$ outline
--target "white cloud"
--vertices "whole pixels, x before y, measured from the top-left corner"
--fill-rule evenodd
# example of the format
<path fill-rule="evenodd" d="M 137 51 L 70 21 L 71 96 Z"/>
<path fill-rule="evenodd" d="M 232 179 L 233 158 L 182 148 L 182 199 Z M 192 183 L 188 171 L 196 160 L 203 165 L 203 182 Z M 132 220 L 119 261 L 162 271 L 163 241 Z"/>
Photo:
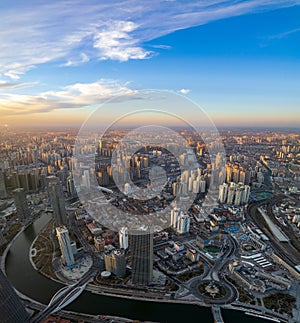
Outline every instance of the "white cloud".
<path fill-rule="evenodd" d="M 77 66 L 87 62 L 90 60 L 88 56 L 84 53 L 80 53 L 80 55 L 79 59 L 75 60 L 77 59 L 72 60 L 74 59 L 70 59 L 65 63 L 61 65 L 63 66 Z"/>
<path fill-rule="evenodd" d="M 34 95 L 30 95 L 7 93 L 0 93 L 0 112 L 2 116 L 7 115 L 26 114 L 46 112 L 59 109 L 78 108 L 82 108 L 90 105 L 102 103 L 114 97 L 120 96 L 123 100 L 128 100 L 137 92 L 124 85 L 112 80 L 100 80 L 93 83 L 78 83 L 67 86 L 58 91 L 48 91 Z"/>
<path fill-rule="evenodd" d="M 180 93 L 185 95 L 189 93 L 190 93 L 191 90 L 189 89 L 182 88 L 184 89 L 179 90 Z"/>
<path fill-rule="evenodd" d="M 168 50 L 172 48 L 172 47 L 168 45 L 164 45 L 160 44 L 161 45 L 152 45 L 151 47 L 159 49 L 163 49 Z"/>
<path fill-rule="evenodd" d="M 200 0 L 165 1 L 157 0 L 150 1 L 130 0 L 107 1 L 91 0 L 52 0 L 24 5 L 22 1 L 15 5 L 6 1 L 1 2 L 0 21 L 0 75 L 13 79 L 18 79 L 25 73 L 40 64 L 56 61 L 62 65 L 72 66 L 84 63 L 91 59 L 110 59 L 124 61 L 131 59 L 144 59 L 150 57 L 151 53 L 143 48 L 144 43 L 178 30 L 204 24 L 216 20 L 256 12 L 300 4 L 300 0 Z"/>
<path fill-rule="evenodd" d="M 0 91 L 3 90 L 12 90 L 22 88 L 31 87 L 37 84 L 37 82 L 33 82 L 15 83 L 9 83 L 3 80 L 0 80 Z"/>
<path fill-rule="evenodd" d="M 118 21 L 110 24 L 105 28 L 97 33 L 94 37 L 94 48 L 99 49 L 99 59 L 110 59 L 122 61 L 126 61 L 130 59 L 144 59 L 148 57 L 151 53 L 138 46 L 138 40 L 132 38 L 129 34 L 138 28 L 138 25 L 130 21 Z"/>

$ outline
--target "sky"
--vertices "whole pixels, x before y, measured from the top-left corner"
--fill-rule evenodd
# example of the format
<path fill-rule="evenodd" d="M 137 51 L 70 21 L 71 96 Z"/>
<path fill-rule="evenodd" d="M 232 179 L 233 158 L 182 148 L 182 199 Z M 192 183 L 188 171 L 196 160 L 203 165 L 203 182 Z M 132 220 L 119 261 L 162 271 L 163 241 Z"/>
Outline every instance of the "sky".
<path fill-rule="evenodd" d="M 134 97 L 145 89 L 166 90 L 182 95 L 201 107 L 217 126 L 266 126 L 299 127 L 300 120 L 300 0 L 203 0 L 199 1 L 181 0 L 144 0 L 102 0 L 63 0 L 43 1 L 1 0 L 0 9 L 0 125 L 29 127 L 42 126 L 80 126 L 92 111 L 108 100 L 119 97 L 130 105 Z M 113 109 L 113 116 L 121 116 L 123 112 L 113 105 L 105 104 L 100 107 L 104 125 Z"/>

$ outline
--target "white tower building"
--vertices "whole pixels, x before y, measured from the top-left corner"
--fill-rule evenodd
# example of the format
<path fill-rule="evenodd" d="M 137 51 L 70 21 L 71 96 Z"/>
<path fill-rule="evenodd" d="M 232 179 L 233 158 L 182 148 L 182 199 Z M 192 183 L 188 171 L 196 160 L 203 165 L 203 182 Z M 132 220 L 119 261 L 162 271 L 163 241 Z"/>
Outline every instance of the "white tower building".
<path fill-rule="evenodd" d="M 171 211 L 171 227 L 176 228 L 177 228 L 177 224 L 179 219 L 180 213 L 180 209 L 178 207 L 174 207 Z"/>
<path fill-rule="evenodd" d="M 245 185 L 243 197 L 243 202 L 241 202 L 247 204 L 249 200 L 250 194 L 250 187 L 249 185 Z"/>
<path fill-rule="evenodd" d="M 120 248 L 123 249 L 127 249 L 128 247 L 128 231 L 127 227 L 122 227 L 119 232 L 119 240 Z"/>
<path fill-rule="evenodd" d="M 193 193 L 197 194 L 198 192 L 199 194 L 200 188 L 200 183 L 199 179 L 195 180 L 193 182 Z"/>
<path fill-rule="evenodd" d="M 241 204 L 243 195 L 244 187 L 245 186 L 241 186 L 241 185 L 237 187 L 235 195 L 234 204 L 235 206 L 239 206 Z"/>
<path fill-rule="evenodd" d="M 74 265 L 75 261 L 74 262 L 74 257 L 68 230 L 65 226 L 60 226 L 56 228 L 56 234 L 59 242 L 60 248 L 62 254 L 62 258 L 65 265 L 68 266 Z"/>
<path fill-rule="evenodd" d="M 206 189 L 206 181 L 202 179 L 200 182 L 200 191 L 201 193 L 205 193 Z"/>
<path fill-rule="evenodd" d="M 227 204 L 232 204 L 233 202 L 235 191 L 235 183 L 233 182 L 231 182 L 228 190 L 227 199 Z"/>
<path fill-rule="evenodd" d="M 180 214 L 177 226 L 177 231 L 179 234 L 183 234 L 184 233 L 189 232 L 190 224 L 190 220 L 189 215 L 185 213 L 181 213 L 181 216 Z"/>
<path fill-rule="evenodd" d="M 224 185 L 220 185 L 219 188 L 219 199 L 220 203 L 225 203 L 226 201 L 228 189 L 228 185 L 225 183 L 222 184 Z"/>

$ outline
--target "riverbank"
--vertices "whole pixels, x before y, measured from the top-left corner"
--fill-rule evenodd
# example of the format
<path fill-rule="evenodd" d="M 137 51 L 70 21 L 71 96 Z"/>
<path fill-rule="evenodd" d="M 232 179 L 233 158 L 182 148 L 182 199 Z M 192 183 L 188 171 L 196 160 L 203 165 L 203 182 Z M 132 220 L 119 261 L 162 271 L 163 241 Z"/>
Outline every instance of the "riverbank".
<path fill-rule="evenodd" d="M 64 310 L 80 313 L 85 313 L 91 315 L 101 315 L 117 317 L 124 317 L 133 320 L 174 323 L 180 323 L 185 322 L 188 314 L 189 322 L 198 322 L 200 317 L 205 322 L 213 322 L 213 318 L 209 307 L 191 304 L 191 300 L 187 300 L 176 302 L 173 300 L 165 301 L 160 299 L 155 301 L 149 301 L 144 298 L 140 300 L 110 296 L 85 291 L 72 303 Z M 42 304 L 48 304 L 53 295 L 65 285 L 51 280 L 43 276 L 33 269 L 28 256 L 31 244 L 42 228 L 47 224 L 50 219 L 50 215 L 43 215 L 19 235 L 12 245 L 6 260 L 6 272 L 8 277 L 16 289 L 26 297 Z M 261 323 L 266 322 L 258 318 L 248 317 L 242 312 L 229 310 L 226 314 L 228 319 L 224 322 L 238 323 L 242 321 L 244 323 Z"/>

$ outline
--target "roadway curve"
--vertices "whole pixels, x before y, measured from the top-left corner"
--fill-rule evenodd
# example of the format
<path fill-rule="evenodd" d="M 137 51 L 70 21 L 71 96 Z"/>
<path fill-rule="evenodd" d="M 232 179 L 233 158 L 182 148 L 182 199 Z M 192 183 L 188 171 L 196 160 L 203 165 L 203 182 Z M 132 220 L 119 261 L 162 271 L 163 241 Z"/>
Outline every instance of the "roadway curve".
<path fill-rule="evenodd" d="M 235 301 L 238 297 L 238 293 L 235 287 L 229 282 L 225 279 L 224 275 L 226 271 L 226 268 L 232 257 L 238 253 L 238 244 L 236 240 L 232 236 L 228 235 L 228 243 L 227 248 L 225 252 L 220 259 L 217 259 L 213 266 L 210 270 L 205 276 L 192 278 L 188 283 L 188 287 L 194 296 L 212 304 L 219 304 L 217 305 L 225 304 L 229 304 Z M 226 289 L 226 293 L 224 297 L 214 299 L 206 296 L 200 293 L 198 288 L 204 281 L 216 281 Z"/>
<path fill-rule="evenodd" d="M 247 215 L 256 226 L 260 228 L 269 239 L 269 243 L 277 255 L 281 257 L 286 263 L 293 267 L 299 264 L 299 261 L 294 261 L 299 259 L 299 252 L 296 257 L 290 256 L 295 254 L 295 249 L 290 245 L 286 243 L 284 245 L 277 240 L 272 234 L 267 227 L 263 225 L 264 221 L 261 221 L 261 217 L 259 214 L 258 208 L 266 205 L 269 210 L 273 205 L 288 197 L 282 194 L 281 195 L 275 196 L 271 198 L 263 200 L 264 201 L 254 202 L 249 204 L 247 210 Z"/>

